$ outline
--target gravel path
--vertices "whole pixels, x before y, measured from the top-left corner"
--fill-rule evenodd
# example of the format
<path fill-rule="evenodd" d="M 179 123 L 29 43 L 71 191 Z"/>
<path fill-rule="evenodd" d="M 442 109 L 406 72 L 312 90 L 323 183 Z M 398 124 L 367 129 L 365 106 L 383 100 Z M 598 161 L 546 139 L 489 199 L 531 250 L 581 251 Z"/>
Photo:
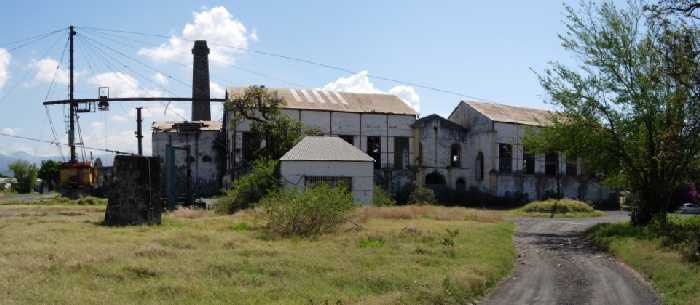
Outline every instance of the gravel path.
<path fill-rule="evenodd" d="M 594 305 L 644 305 L 661 304 L 650 286 L 643 281 L 640 276 L 608 255 L 598 250 L 582 238 L 582 232 L 597 223 L 624 221 L 628 219 L 627 215 L 619 212 L 612 212 L 608 216 L 592 219 L 561 220 L 539 219 L 515 219 L 517 226 L 515 241 L 516 247 L 519 254 L 513 275 L 501 284 L 479 304 L 486 305 L 513 305 L 517 304 Z"/>

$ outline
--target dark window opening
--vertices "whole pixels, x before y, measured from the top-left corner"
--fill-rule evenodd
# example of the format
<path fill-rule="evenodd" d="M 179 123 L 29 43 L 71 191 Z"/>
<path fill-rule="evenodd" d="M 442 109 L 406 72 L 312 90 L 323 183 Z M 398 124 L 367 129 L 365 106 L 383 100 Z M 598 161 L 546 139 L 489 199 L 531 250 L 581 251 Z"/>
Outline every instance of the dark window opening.
<path fill-rule="evenodd" d="M 484 175 L 483 176 L 484 168 L 484 160 L 483 153 L 479 152 L 477 155 L 475 162 L 475 179 L 478 181 L 483 181 Z"/>
<path fill-rule="evenodd" d="M 421 166 L 423 165 L 423 146 L 422 142 L 419 142 L 418 145 L 418 155 L 417 159 L 418 161 L 418 165 Z"/>
<path fill-rule="evenodd" d="M 461 192 L 466 192 L 466 183 L 464 178 L 458 178 L 456 182 L 455 189 L 456 191 Z"/>
<path fill-rule="evenodd" d="M 354 136 L 350 135 L 339 135 L 339 137 L 348 143 L 352 145 L 354 145 Z"/>
<path fill-rule="evenodd" d="M 446 184 L 446 180 L 444 176 L 436 171 L 429 173 L 425 178 L 425 184 L 428 185 L 442 185 Z"/>
<path fill-rule="evenodd" d="M 558 153 L 555 152 L 545 153 L 545 174 L 549 176 L 554 176 L 558 174 L 558 168 L 559 158 Z"/>
<path fill-rule="evenodd" d="M 461 168 L 461 158 L 462 160 L 461 153 L 461 145 L 459 144 L 452 144 L 450 152 L 451 152 L 450 160 L 451 164 L 452 167 Z"/>
<path fill-rule="evenodd" d="M 525 150 L 523 154 L 524 165 L 523 163 L 524 170 L 526 174 L 535 174 L 535 154 L 525 149 Z"/>
<path fill-rule="evenodd" d="M 376 169 L 380 169 L 381 167 L 381 138 L 376 136 L 371 136 L 367 138 L 367 153 L 370 157 L 374 159 L 374 168 Z"/>
<path fill-rule="evenodd" d="M 212 158 L 209 156 L 207 155 L 202 157 L 202 162 L 212 162 Z"/>
<path fill-rule="evenodd" d="M 409 142 L 408 138 L 404 137 L 394 137 L 394 165 L 395 169 L 404 169 L 408 166 L 408 162 Z"/>
<path fill-rule="evenodd" d="M 512 145 L 508 144 L 499 144 L 499 172 L 504 173 L 508 173 L 512 172 Z"/>
<path fill-rule="evenodd" d="M 304 181 L 305 187 L 311 187 L 319 185 L 324 184 L 330 187 L 342 187 L 350 191 L 352 187 L 352 177 L 343 177 L 321 176 L 305 176 Z"/>
<path fill-rule="evenodd" d="M 254 159 L 255 153 L 259 150 L 261 146 L 261 142 L 259 138 L 248 132 L 244 132 L 242 135 L 242 149 L 243 153 L 242 158 L 242 163 L 247 164 Z"/>
<path fill-rule="evenodd" d="M 578 175 L 577 168 L 577 157 L 573 156 L 574 157 L 567 157 L 566 160 L 566 175 L 569 176 L 576 176 Z"/>

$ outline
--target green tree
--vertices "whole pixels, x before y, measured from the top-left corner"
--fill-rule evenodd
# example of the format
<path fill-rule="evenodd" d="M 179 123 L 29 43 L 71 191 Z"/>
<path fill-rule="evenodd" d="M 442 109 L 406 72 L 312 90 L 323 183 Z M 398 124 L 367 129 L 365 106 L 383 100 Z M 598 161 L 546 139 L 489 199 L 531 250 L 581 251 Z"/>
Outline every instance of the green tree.
<path fill-rule="evenodd" d="M 35 165 L 23 160 L 19 160 L 12 163 L 9 167 L 12 172 L 13 170 L 14 176 L 18 182 L 16 189 L 18 193 L 31 193 L 34 188 L 36 184 L 37 174 L 37 169 Z"/>
<path fill-rule="evenodd" d="M 41 166 L 38 172 L 38 177 L 48 184 L 49 187 L 52 191 L 59 182 L 60 174 L 60 168 L 61 166 L 59 162 L 52 160 L 46 160 L 41 162 Z"/>
<path fill-rule="evenodd" d="M 268 144 L 261 147 L 258 151 L 254 152 L 255 159 L 246 161 L 265 160 L 277 160 L 285 153 L 295 145 L 306 135 L 316 135 L 320 134 L 318 130 L 313 128 L 307 128 L 300 122 L 290 118 L 282 113 L 281 109 L 286 103 L 276 92 L 270 91 L 263 86 L 251 86 L 238 95 L 233 96 L 225 104 L 225 109 L 231 113 L 230 122 L 234 127 L 246 119 L 251 122 L 250 131 L 250 136 L 263 141 Z"/>
<path fill-rule="evenodd" d="M 630 1 L 627 9 L 619 9 L 609 2 L 598 3 L 582 3 L 580 10 L 567 6 L 566 33 L 560 35 L 562 46 L 573 54 L 581 62 L 577 68 L 570 68 L 558 62 L 551 63 L 550 68 L 538 76 L 552 103 L 559 112 L 551 127 L 538 132 L 539 143 L 553 143 L 568 155 L 582 155 L 591 170 L 606 173 L 634 193 L 637 198 L 631 221 L 636 225 L 646 225 L 655 218 L 664 223 L 673 190 L 688 177 L 690 166 L 697 158 L 700 147 L 700 120 L 698 46 L 698 32 L 682 22 L 666 22 L 646 13 L 641 5 Z"/>

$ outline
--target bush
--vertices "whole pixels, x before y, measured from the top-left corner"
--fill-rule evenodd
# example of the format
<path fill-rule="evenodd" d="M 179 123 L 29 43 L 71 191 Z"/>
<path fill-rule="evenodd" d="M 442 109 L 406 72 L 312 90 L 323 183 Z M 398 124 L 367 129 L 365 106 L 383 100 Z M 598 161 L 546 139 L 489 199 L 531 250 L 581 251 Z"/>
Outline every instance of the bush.
<path fill-rule="evenodd" d="M 396 205 L 396 201 L 391 197 L 391 195 L 386 192 L 380 187 L 378 186 L 374 186 L 373 195 L 373 204 L 376 206 L 394 206 Z"/>
<path fill-rule="evenodd" d="M 559 200 L 553 199 L 547 199 L 549 200 L 532 202 L 519 209 L 523 212 L 528 213 L 554 213 L 558 214 L 577 213 L 592 213 L 596 211 L 593 208 L 587 204 L 579 201 L 568 199 L 563 199 Z"/>
<path fill-rule="evenodd" d="M 432 204 L 436 202 L 435 194 L 431 189 L 423 187 L 416 187 L 409 196 L 408 203 L 413 204 Z"/>
<path fill-rule="evenodd" d="M 287 189 L 269 194 L 259 203 L 263 210 L 262 215 L 266 222 L 266 228 L 269 233 L 282 236 L 300 236 L 305 237 L 317 235 L 334 231 L 340 225 L 346 222 L 350 216 L 351 210 L 355 207 L 351 194 L 345 188 L 333 188 L 322 184 L 318 186 L 307 188 L 304 192 L 293 189 Z"/>
<path fill-rule="evenodd" d="M 235 181 L 232 189 L 226 192 L 226 194 L 217 200 L 216 209 L 217 213 L 224 214 L 232 214 L 240 210 L 252 207 L 266 195 L 277 190 L 280 185 L 276 171 L 278 162 L 274 161 L 259 160 L 254 162 L 252 169 L 248 174 Z"/>

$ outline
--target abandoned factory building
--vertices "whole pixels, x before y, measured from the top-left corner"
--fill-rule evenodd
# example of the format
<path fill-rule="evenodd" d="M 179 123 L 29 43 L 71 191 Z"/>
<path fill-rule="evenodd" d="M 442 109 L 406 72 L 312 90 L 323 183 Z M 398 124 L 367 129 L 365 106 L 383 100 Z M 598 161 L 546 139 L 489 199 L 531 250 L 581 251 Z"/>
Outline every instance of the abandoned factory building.
<path fill-rule="evenodd" d="M 390 189 L 396 189 L 412 181 L 413 176 L 409 168 L 415 165 L 415 148 L 417 144 L 411 127 L 416 120 L 417 113 L 396 96 L 384 94 L 371 94 L 299 89 L 267 89 L 275 93 L 285 101 L 282 112 L 291 118 L 300 121 L 307 127 L 316 127 L 324 136 L 336 136 L 341 138 L 366 153 L 374 159 L 375 183 Z M 243 121 L 236 125 L 230 124 L 226 126 L 227 148 L 227 176 L 229 180 L 238 176 L 246 170 L 253 151 L 265 143 L 252 142 L 249 136 L 250 122 Z M 239 95 L 245 88 L 233 88 L 228 91 L 229 96 Z"/>

